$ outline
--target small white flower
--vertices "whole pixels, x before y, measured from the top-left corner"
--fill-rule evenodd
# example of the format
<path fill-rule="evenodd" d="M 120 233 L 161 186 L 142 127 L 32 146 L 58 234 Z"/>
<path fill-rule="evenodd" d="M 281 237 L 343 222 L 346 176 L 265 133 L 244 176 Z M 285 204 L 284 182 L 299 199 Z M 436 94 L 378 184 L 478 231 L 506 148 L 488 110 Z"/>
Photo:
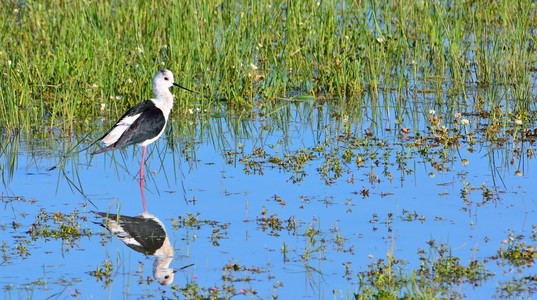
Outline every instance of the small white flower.
<path fill-rule="evenodd" d="M 433 115 L 437 112 L 434 111 L 436 110 L 430 109 L 428 113 L 430 114 L 428 115 Z"/>
<path fill-rule="evenodd" d="M 467 119 L 462 119 L 461 122 L 462 125 L 467 125 L 471 122 Z"/>
<path fill-rule="evenodd" d="M 522 125 L 522 120 L 518 119 L 514 119 L 516 120 L 514 121 L 516 125 Z"/>
<path fill-rule="evenodd" d="M 128 83 L 132 83 L 134 81 L 130 78 L 129 78 L 125 81 Z"/>
<path fill-rule="evenodd" d="M 259 68 L 257 66 L 252 63 L 251 62 L 250 67 L 252 70 L 256 70 Z"/>

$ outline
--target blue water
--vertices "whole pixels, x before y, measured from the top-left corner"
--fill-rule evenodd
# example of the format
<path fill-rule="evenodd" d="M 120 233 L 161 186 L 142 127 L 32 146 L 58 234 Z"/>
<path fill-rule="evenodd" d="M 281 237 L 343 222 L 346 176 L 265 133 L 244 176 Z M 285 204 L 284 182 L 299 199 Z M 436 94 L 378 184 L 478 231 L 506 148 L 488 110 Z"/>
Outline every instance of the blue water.
<path fill-rule="evenodd" d="M 329 118 L 326 106 L 323 111 L 312 109 L 309 117 L 291 107 L 285 127 L 273 124 L 269 118 L 257 117 L 245 121 L 244 133 L 229 127 L 229 120 L 218 117 L 207 119 L 209 129 L 198 124 L 196 142 L 187 147 L 178 140 L 173 152 L 165 136 L 149 147 L 150 153 L 146 163 L 146 196 L 148 211 L 163 221 L 176 252 L 171 266 L 178 269 L 195 264 L 177 272 L 174 285 L 179 288 L 194 282 L 203 288 L 235 286 L 237 293 L 254 290 L 259 298 L 302 299 L 350 298 L 358 289 L 358 272 L 367 270 L 367 266 L 390 252 L 397 258 L 405 259 L 408 269 L 419 267 L 418 250 L 431 251 L 427 241 L 446 244 L 454 256 L 460 257 L 463 264 L 493 256 L 511 233 L 525 235 L 527 244 L 537 217 L 537 204 L 532 176 L 536 166 L 533 160 L 514 157 L 509 143 L 504 149 L 490 149 L 485 143 L 474 146 L 475 152 L 469 152 L 467 144 L 446 150 L 451 158 L 447 164 L 449 171 L 437 171 L 422 157 L 400 145 L 395 131 L 381 132 L 377 137 L 391 147 L 358 147 L 352 150 L 367 158 L 376 152 L 376 159 L 366 159 L 361 168 L 356 167 L 355 158 L 349 163 L 343 163 L 343 175 L 327 185 L 317 170 L 324 161 L 321 156 L 305 165 L 303 180 L 293 184 L 294 173 L 267 162 L 261 163 L 263 174 L 245 174 L 241 159 L 261 146 L 271 155 L 292 154 L 302 148 L 312 149 L 326 141 L 325 153 L 342 150 L 346 143 L 339 139 L 342 121 Z M 20 141 L 17 163 L 12 176 L 4 169 L 3 196 L 22 196 L 20 200 L 3 198 L 0 239 L 6 243 L 10 257 L 0 265 L 0 277 L 4 298 L 69 298 L 76 293 L 79 298 L 172 298 L 181 294 L 168 286 L 144 280 L 152 277 L 152 258 L 132 251 L 98 225 L 92 211 L 119 212 L 125 215 L 137 215 L 142 211 L 137 176 L 142 149 L 135 147 L 91 157 L 86 150 L 69 159 L 63 168 L 46 171 L 60 160 L 59 154 L 41 149 L 29 151 L 28 142 Z M 70 246 L 60 240 L 40 238 L 32 242 L 27 232 L 41 208 L 50 213 L 59 212 L 70 214 L 76 209 L 88 221 L 81 221 L 81 228 L 93 231 L 92 238 L 83 237 Z M 462 284 L 459 291 L 470 298 L 495 296 L 498 283 L 523 274 L 536 274 L 534 269 L 524 269 L 520 275 L 491 261 L 485 268 L 497 275 L 477 288 Z M 283 230 L 271 235 L 271 229 L 262 230 L 260 219 L 263 208 L 282 221 Z M 113 267 L 112 281 L 107 285 L 88 274 L 109 259 Z M 460 198 L 464 182 L 475 189 L 484 186 L 496 192 L 493 200 L 482 204 L 483 192 L 479 188 L 470 192 L 468 205 Z M 173 222 L 190 213 L 203 223 L 198 228 L 173 226 Z M 237 282 L 223 282 L 223 266 L 235 263 L 241 270 L 232 273 Z M 398 150 L 408 153 L 406 172 L 399 170 L 395 154 Z M 27 241 L 28 257 L 20 257 L 13 247 L 20 241 Z M 312 245 L 305 235 L 307 227 L 320 231 Z M 296 231 L 285 229 L 288 218 L 296 218 Z M 354 124 L 354 135 L 363 140 L 362 125 Z M 404 221 L 408 211 L 424 220 Z M 350 266 L 350 280 L 346 280 L 344 263 Z M 344 240 L 340 246 L 336 242 L 338 232 Z M 362 198 L 361 191 L 369 190 L 369 196 Z M 392 178 L 383 174 L 385 164 Z M 11 225 L 14 220 L 22 226 L 15 229 Z M 504 163 L 515 158 L 516 164 Z M 211 240 L 216 231 L 220 238 Z M 520 168 L 522 176 L 513 175 Z"/>

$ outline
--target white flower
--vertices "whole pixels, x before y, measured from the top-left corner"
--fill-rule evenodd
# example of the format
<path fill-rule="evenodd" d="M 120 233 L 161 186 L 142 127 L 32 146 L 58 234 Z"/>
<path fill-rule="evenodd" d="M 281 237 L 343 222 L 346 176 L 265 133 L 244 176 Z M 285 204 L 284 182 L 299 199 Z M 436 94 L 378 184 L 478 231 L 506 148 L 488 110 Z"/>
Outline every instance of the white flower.
<path fill-rule="evenodd" d="M 430 109 L 428 113 L 431 115 L 434 115 L 436 113 L 435 110 L 431 109 Z"/>
<path fill-rule="evenodd" d="M 514 119 L 516 120 L 514 121 L 516 125 L 522 125 L 522 120 L 518 119 Z"/>
<path fill-rule="evenodd" d="M 462 119 L 461 122 L 462 125 L 467 125 L 471 122 L 467 119 Z"/>

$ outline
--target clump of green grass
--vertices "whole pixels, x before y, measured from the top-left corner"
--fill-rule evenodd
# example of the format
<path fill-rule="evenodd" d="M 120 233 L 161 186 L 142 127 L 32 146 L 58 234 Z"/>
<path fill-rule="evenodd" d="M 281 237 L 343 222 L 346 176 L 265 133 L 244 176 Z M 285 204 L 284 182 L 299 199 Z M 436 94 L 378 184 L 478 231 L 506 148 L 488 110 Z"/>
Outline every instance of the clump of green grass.
<path fill-rule="evenodd" d="M 203 227 L 208 227 L 210 230 L 210 234 L 209 238 L 213 246 L 217 247 L 220 246 L 220 240 L 226 238 L 227 238 L 228 234 L 227 230 L 229 225 L 228 223 L 222 223 L 205 219 L 202 219 L 199 217 L 200 213 L 195 214 L 187 213 L 186 216 L 180 216 L 176 219 L 172 219 L 172 229 L 177 230 L 182 228 L 194 230 L 202 230 Z M 192 234 L 192 236 L 196 236 L 196 234 Z"/>
<path fill-rule="evenodd" d="M 261 274 L 265 274 L 267 271 L 258 266 L 253 266 L 249 267 L 242 265 L 238 262 L 230 262 L 222 267 L 222 282 L 217 285 L 206 287 L 201 286 L 194 280 L 190 281 L 183 285 L 172 285 L 172 291 L 176 297 L 182 296 L 188 299 L 229 299 L 238 296 L 244 296 L 257 297 L 257 291 L 250 286 L 250 281 L 257 280 L 257 276 Z"/>
<path fill-rule="evenodd" d="M 498 254 L 496 258 L 502 261 L 514 266 L 518 268 L 530 267 L 534 266 L 537 259 L 537 250 L 535 246 L 526 244 L 520 237 L 517 238 L 512 235 L 510 235 L 506 241 L 504 246 L 498 250 Z"/>
<path fill-rule="evenodd" d="M 113 280 L 114 271 L 114 267 L 111 261 L 107 259 L 102 264 L 102 266 L 98 266 L 95 270 L 89 272 L 89 275 L 93 277 L 98 281 L 102 281 L 104 285 L 104 287 L 107 287 Z"/>
<path fill-rule="evenodd" d="M 264 232 L 268 229 L 270 229 L 270 235 L 274 236 L 278 236 L 280 231 L 284 229 L 283 224 L 284 221 L 279 218 L 278 218 L 277 214 L 268 215 L 268 211 L 266 207 L 263 207 L 260 217 L 257 217 L 256 220 L 257 224 L 260 226 L 262 231 Z"/>
<path fill-rule="evenodd" d="M 497 289 L 497 293 L 500 298 L 512 298 L 516 297 L 525 298 L 522 296 L 529 296 L 534 295 L 537 291 L 537 275 L 532 275 L 519 278 L 515 278 L 501 283 Z"/>
<path fill-rule="evenodd" d="M 434 299 L 441 298 L 460 299 L 465 297 L 461 292 L 461 286 L 465 284 L 477 286 L 494 275 L 485 269 L 485 261 L 474 260 L 465 265 L 461 263 L 459 258 L 450 254 L 445 245 L 438 245 L 433 241 L 429 241 L 430 251 L 428 255 L 424 249 L 419 249 L 420 265 L 417 269 L 408 269 L 406 261 L 395 257 L 390 252 L 385 259 L 381 258 L 368 265 L 367 270 L 358 273 L 359 282 L 358 291 L 354 296 L 355 299 L 369 299 L 373 298 L 390 299 Z"/>
<path fill-rule="evenodd" d="M 83 228 L 82 224 L 84 220 L 79 214 L 78 210 L 75 209 L 72 214 L 65 214 L 61 212 L 49 213 L 44 210 L 46 209 L 41 209 L 39 213 L 36 215 L 36 219 L 29 229 L 28 234 L 32 240 L 43 239 L 46 241 L 50 239 L 60 239 L 65 242 L 66 245 L 73 247 L 78 240 L 83 237 L 91 237 L 92 233 L 89 228 Z"/>
<path fill-rule="evenodd" d="M 187 228 L 200 229 L 203 225 L 208 225 L 212 227 L 224 226 L 226 225 L 221 225 L 216 221 L 212 221 L 207 219 L 203 219 L 199 218 L 200 214 L 199 212 L 195 214 L 189 213 L 185 216 L 180 216 L 176 219 L 173 219 L 172 222 L 173 229 L 176 230 L 182 228 Z"/>

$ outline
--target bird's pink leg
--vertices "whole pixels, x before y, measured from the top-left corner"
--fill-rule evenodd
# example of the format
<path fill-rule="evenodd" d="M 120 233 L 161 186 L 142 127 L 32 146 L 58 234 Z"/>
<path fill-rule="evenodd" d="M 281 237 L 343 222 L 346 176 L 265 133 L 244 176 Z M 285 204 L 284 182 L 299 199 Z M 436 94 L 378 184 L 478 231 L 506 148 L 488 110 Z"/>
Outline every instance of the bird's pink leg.
<path fill-rule="evenodd" d="M 144 174 L 144 166 L 146 150 L 147 146 L 143 146 L 142 160 L 141 164 L 140 173 L 140 178 L 139 183 L 141 194 L 142 201 L 143 207 L 143 211 L 146 212 L 147 212 L 145 197 L 144 188 L 144 178 L 143 180 Z"/>
<path fill-rule="evenodd" d="M 144 177 L 144 170 L 145 158 L 147 147 L 148 146 L 143 146 L 142 158 L 140 170 L 140 181 L 143 181 Z"/>

